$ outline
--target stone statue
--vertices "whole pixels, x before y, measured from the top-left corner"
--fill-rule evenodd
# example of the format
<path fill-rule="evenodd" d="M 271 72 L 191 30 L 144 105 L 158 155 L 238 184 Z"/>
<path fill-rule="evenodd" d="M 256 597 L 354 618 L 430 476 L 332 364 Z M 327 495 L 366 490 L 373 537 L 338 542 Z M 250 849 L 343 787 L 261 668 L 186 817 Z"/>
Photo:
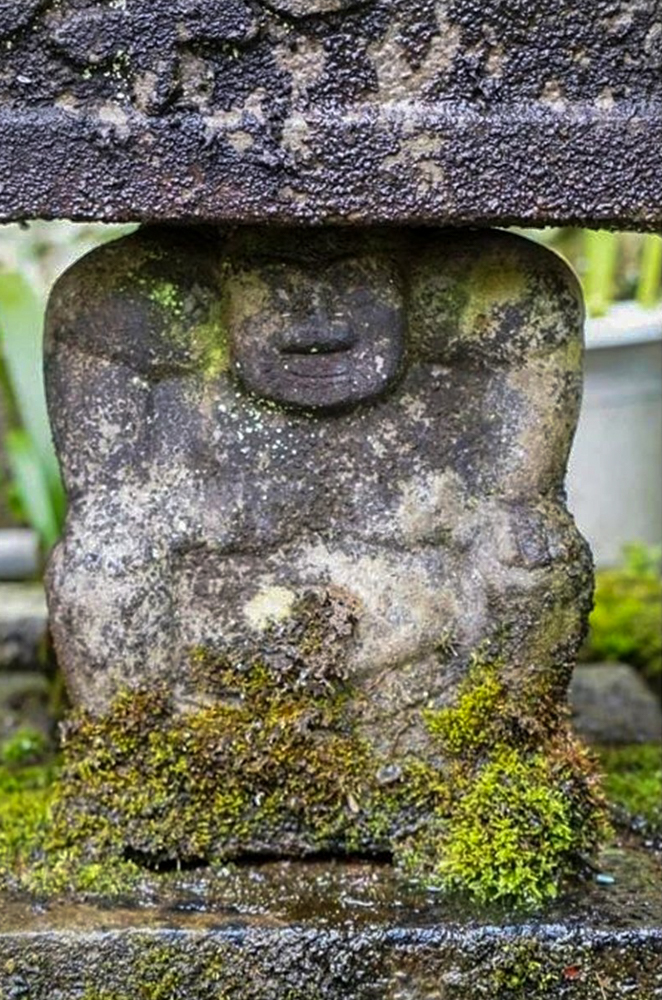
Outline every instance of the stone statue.
<path fill-rule="evenodd" d="M 98 249 L 69 270 L 55 288 L 48 313 L 46 354 L 48 399 L 70 504 L 65 536 L 52 557 L 48 585 L 54 639 L 74 703 L 101 715 L 123 689 L 166 684 L 182 713 L 198 710 L 215 697 L 189 666 L 195 652 L 253 649 L 311 593 L 351 609 L 345 671 L 360 702 L 360 735 L 389 760 L 427 745 L 420 709 L 451 703 L 477 652 L 488 649 L 513 676 L 546 675 L 562 699 L 582 634 L 591 596 L 590 555 L 564 505 L 563 479 L 581 397 L 582 304 L 576 280 L 562 261 L 533 243 L 501 232 L 252 229 L 183 231 L 155 226 Z"/>

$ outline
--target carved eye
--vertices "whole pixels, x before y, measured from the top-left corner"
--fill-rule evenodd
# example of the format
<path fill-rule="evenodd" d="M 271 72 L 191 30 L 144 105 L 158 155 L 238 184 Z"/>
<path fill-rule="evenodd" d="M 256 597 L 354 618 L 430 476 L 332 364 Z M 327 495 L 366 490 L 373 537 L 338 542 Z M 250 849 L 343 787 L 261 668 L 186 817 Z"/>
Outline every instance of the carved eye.
<path fill-rule="evenodd" d="M 264 6 L 298 19 L 334 12 L 347 11 L 371 4 L 375 0 L 260 0 Z"/>

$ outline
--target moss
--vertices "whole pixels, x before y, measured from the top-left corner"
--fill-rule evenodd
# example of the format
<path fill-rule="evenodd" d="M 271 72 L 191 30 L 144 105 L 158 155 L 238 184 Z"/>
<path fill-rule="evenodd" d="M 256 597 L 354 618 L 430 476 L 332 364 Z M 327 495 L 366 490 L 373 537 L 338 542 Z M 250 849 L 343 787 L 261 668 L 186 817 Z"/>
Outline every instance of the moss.
<path fill-rule="evenodd" d="M 576 782 L 576 776 L 568 769 L 559 769 L 543 754 L 527 754 L 512 748 L 496 748 L 471 781 L 443 825 L 434 869 L 444 887 L 470 892 L 480 903 L 504 899 L 535 905 L 556 896 L 563 877 L 575 868 L 580 845 L 590 852 L 595 848 L 595 830 L 581 830 L 582 819 L 589 819 L 586 808 L 578 810 L 572 800 L 578 796 L 576 788 L 569 797 L 566 782 Z"/>
<path fill-rule="evenodd" d="M 8 766 L 32 763 L 37 763 L 44 759 L 49 749 L 49 742 L 42 732 L 29 728 L 21 728 L 0 745 L 0 765 Z"/>
<path fill-rule="evenodd" d="M 662 747 L 658 744 L 650 744 L 615 748 L 605 748 L 599 751 L 600 760 L 605 773 L 604 784 L 606 795 L 619 813 L 634 821 L 638 827 L 648 833 L 662 834 Z"/>
<path fill-rule="evenodd" d="M 33 799 L 26 830 L 5 849 L 5 857 L 31 891 L 119 894 L 136 885 L 145 866 L 154 870 L 207 865 L 247 854 L 393 854 L 396 864 L 416 878 L 484 901 L 499 899 L 530 907 L 556 895 L 564 878 L 580 870 L 582 856 L 593 852 L 603 830 L 601 804 L 590 763 L 571 738 L 544 679 L 530 676 L 515 688 L 506 684 L 501 666 L 475 660 L 454 706 L 424 714 L 431 744 L 427 755 L 387 761 L 359 735 L 360 699 L 347 680 L 346 646 L 356 624 L 357 608 L 340 591 L 308 595 L 285 621 L 271 624 L 260 651 L 194 651 L 191 668 L 211 704 L 187 715 L 178 713 L 167 691 L 131 691 L 119 697 L 107 717 L 74 714 L 64 730 L 64 761 L 56 788 Z"/>
<path fill-rule="evenodd" d="M 203 372 L 206 379 L 214 379 L 222 372 L 228 369 L 230 361 L 228 336 L 223 304 L 221 300 L 210 303 L 207 317 L 185 331 L 185 336 L 189 337 L 195 353 L 203 362 Z"/>
<path fill-rule="evenodd" d="M 446 804 L 437 807 L 433 824 L 406 850 L 405 861 L 410 870 L 427 869 L 429 879 L 447 890 L 465 891 L 480 902 L 505 901 L 532 908 L 557 895 L 565 878 L 581 869 L 582 858 L 592 855 L 607 830 L 593 762 L 571 736 L 557 706 L 545 692 L 545 680 L 527 679 L 517 691 L 509 690 L 496 667 L 475 662 L 455 706 L 427 714 L 427 727 L 448 760 Z"/>
<path fill-rule="evenodd" d="M 590 635 L 583 654 L 585 659 L 595 661 L 613 660 L 629 663 L 638 668 L 655 689 L 662 695 L 662 581 L 660 575 L 660 551 L 639 545 L 632 545 L 625 548 L 623 565 L 619 568 L 600 571 L 596 577 L 595 607 L 590 619 Z"/>
<path fill-rule="evenodd" d="M 425 717 L 428 730 L 442 745 L 443 749 L 449 754 L 454 756 L 462 754 L 468 751 L 477 752 L 486 747 L 492 735 L 494 717 L 504 711 L 507 698 L 506 690 L 495 669 L 488 667 L 482 669 L 480 663 L 476 662 L 473 666 L 471 682 L 464 686 L 458 703 L 453 707 L 437 711 L 427 711 Z"/>
<path fill-rule="evenodd" d="M 149 292 L 148 297 L 151 301 L 168 311 L 175 317 L 180 317 L 182 314 L 182 304 L 180 291 L 173 282 L 162 280 L 154 282 Z"/>
<path fill-rule="evenodd" d="M 220 984 L 229 980 L 224 957 L 206 950 L 195 958 L 187 951 L 140 936 L 127 983 L 121 991 L 104 989 L 91 985 L 87 986 L 80 1000 L 182 1000 L 186 1000 L 195 992 L 196 1000 L 230 1000 L 230 994 Z"/>
<path fill-rule="evenodd" d="M 550 992 L 562 980 L 559 970 L 550 966 L 549 957 L 540 943 L 534 939 L 523 938 L 507 946 L 498 953 L 498 960 L 491 977 L 492 1000 L 544 1000 L 549 996 Z"/>
<path fill-rule="evenodd" d="M 109 989 L 91 984 L 86 986 L 79 1000 L 191 1000 L 235 1000 L 240 996 L 262 997 L 277 995 L 285 1000 L 322 1000 L 324 993 L 312 983 L 305 986 L 288 988 L 281 980 L 271 989 L 263 983 L 256 987 L 244 970 L 237 969 L 236 954 L 225 952 L 217 946 L 207 947 L 203 944 L 196 950 L 152 941 L 147 935 L 140 934 L 134 939 L 135 947 L 122 987 Z"/>
<path fill-rule="evenodd" d="M 35 848 L 42 840 L 48 827 L 50 806 L 54 792 L 55 764 L 28 765 L 23 764 L 19 766 L 0 766 L 0 886 L 11 877 L 20 877 L 34 858 Z"/>

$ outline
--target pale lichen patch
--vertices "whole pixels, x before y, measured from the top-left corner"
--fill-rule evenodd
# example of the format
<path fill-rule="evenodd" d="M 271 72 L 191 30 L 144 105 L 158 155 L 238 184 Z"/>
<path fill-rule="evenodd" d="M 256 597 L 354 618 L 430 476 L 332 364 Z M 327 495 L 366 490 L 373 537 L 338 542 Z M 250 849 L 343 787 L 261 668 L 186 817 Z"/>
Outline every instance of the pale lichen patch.
<path fill-rule="evenodd" d="M 254 629 L 262 631 L 274 622 L 285 620 L 290 615 L 296 600 L 296 594 L 287 588 L 276 586 L 261 589 L 246 605 L 244 611 L 246 619 Z"/>

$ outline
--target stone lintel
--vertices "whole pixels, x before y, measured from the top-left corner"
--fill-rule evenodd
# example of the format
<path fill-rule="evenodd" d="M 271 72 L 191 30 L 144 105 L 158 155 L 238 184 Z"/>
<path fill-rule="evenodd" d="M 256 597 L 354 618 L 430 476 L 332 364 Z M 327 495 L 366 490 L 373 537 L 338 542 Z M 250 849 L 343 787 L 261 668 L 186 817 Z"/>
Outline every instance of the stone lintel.
<path fill-rule="evenodd" d="M 337 223 L 346 224 L 390 223 L 495 226 L 569 225 L 654 230 L 662 228 L 662 199 L 659 182 L 662 171 L 662 109 L 651 108 L 642 114 L 599 114 L 579 108 L 558 113 L 527 106 L 486 114 L 460 108 L 357 109 L 351 114 L 326 113 L 298 117 L 289 136 L 306 149 L 305 161 L 296 166 L 287 151 L 249 155 L 234 148 L 232 131 L 220 120 L 208 121 L 194 114 L 168 119 L 147 119 L 132 113 L 120 124 L 58 110 L 47 113 L 0 111 L 0 222 L 36 217 L 122 222 L 169 221 L 229 223 L 264 221 L 307 224 Z M 270 144 L 265 130 L 264 149 Z"/>
<path fill-rule="evenodd" d="M 531 18 L 528 4 L 513 5 L 509 0 L 419 0 L 318 0 L 302 5 L 293 1 L 233 0 L 219 9 L 200 0 L 119 0 L 115 3 L 34 1 L 0 7 L 0 221 L 39 217 L 131 221 L 334 223 L 425 223 L 441 225 L 575 224 L 656 230 L 662 227 L 662 31 L 657 0 L 592 0 L 591 4 L 540 0 Z"/>

